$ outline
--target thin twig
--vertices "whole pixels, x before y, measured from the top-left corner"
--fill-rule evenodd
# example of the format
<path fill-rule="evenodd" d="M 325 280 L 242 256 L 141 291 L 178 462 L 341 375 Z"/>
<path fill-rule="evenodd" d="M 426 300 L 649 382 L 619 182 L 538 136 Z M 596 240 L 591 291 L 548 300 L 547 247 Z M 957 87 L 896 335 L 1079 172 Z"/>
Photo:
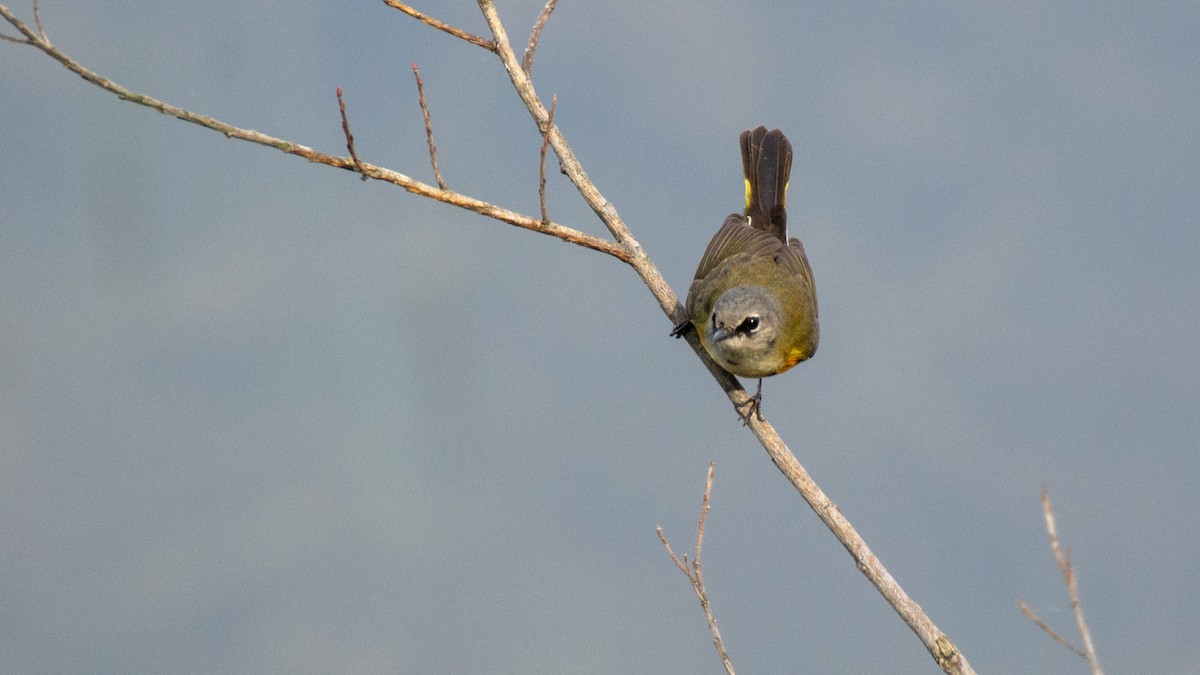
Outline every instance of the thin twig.
<path fill-rule="evenodd" d="M 714 471 L 714 464 L 710 462 L 699 520 L 693 559 L 689 562 L 686 553 L 682 561 L 676 556 L 664 534 L 661 527 L 655 528 L 658 536 L 672 561 L 688 579 L 702 606 L 711 635 L 713 644 L 728 675 L 734 675 L 734 669 L 719 632 L 705 588 L 700 563 L 705 525 L 709 510 Z"/>
<path fill-rule="evenodd" d="M 356 153 L 353 136 L 350 129 L 341 87 L 339 86 L 336 91 L 342 127 L 346 141 L 347 148 L 357 171 L 362 174 L 362 180 L 366 181 L 368 178 L 363 168 L 363 164 Z"/>
<path fill-rule="evenodd" d="M 33 0 L 32 5 L 32 9 L 36 27 L 37 27 L 39 35 L 48 42 L 48 37 L 41 20 L 39 9 L 39 0 Z"/>
<path fill-rule="evenodd" d="M 0 40 L 8 41 L 18 44 L 27 44 L 34 45 L 38 44 L 33 37 L 29 34 L 27 29 L 22 30 L 23 24 L 5 7 L 0 4 L 0 14 L 11 24 L 27 36 L 23 38 L 15 37 L 0 33 Z M 34 4 L 35 24 L 38 25 L 42 44 L 50 45 L 49 41 L 45 36 L 45 32 L 41 28 L 40 22 L 36 21 L 37 15 L 37 2 L 34 0 Z"/>
<path fill-rule="evenodd" d="M 548 0 L 539 15 L 532 29 L 530 37 L 522 59 L 522 68 L 527 76 L 531 76 L 535 51 L 542 31 L 548 19 L 556 4 L 557 0 Z"/>
<path fill-rule="evenodd" d="M 1022 601 L 1018 600 L 1017 604 L 1022 613 L 1024 614 L 1046 633 L 1062 645 L 1087 660 L 1087 655 L 1067 640 L 1058 634 L 1043 621 Z"/>
<path fill-rule="evenodd" d="M 0 33 L 0 40 L 8 41 L 18 44 L 26 44 L 35 45 L 39 42 L 49 45 L 50 41 L 41 21 L 38 0 L 33 0 L 32 7 L 35 25 L 38 30 L 38 38 L 30 37 L 20 38 Z M 0 14 L 7 20 L 19 29 L 18 23 L 13 15 L 4 7 L 0 5 Z"/>
<path fill-rule="evenodd" d="M 694 566 L 699 573 L 699 569 L 706 521 L 710 508 L 710 499 L 713 483 L 715 468 L 715 462 L 710 462 L 709 468 L 707 473 L 706 484 L 703 496 L 701 513 L 698 520 L 697 535 L 694 553 Z"/>
<path fill-rule="evenodd" d="M 423 13 L 398 0 L 383 0 L 385 4 L 398 10 L 430 26 L 483 48 L 489 51 L 495 52 L 496 47 L 494 42 L 442 22 Z"/>
<path fill-rule="evenodd" d="M 1044 516 L 1051 547 L 1057 564 L 1063 576 L 1069 599 L 1083 644 L 1082 651 L 1076 649 L 1088 662 L 1093 675 L 1103 675 L 1088 626 L 1085 619 L 1078 592 L 1075 572 L 1071 564 L 1069 549 L 1064 550 L 1060 545 L 1056 529 L 1056 525 L 1052 505 L 1049 499 L 1047 487 L 1043 486 L 1042 499 Z"/>
<path fill-rule="evenodd" d="M 690 578 L 691 576 L 687 565 L 678 558 L 665 537 L 665 535 L 662 531 L 661 527 L 657 527 L 656 531 L 670 558 L 680 571 Z"/>
<path fill-rule="evenodd" d="M 546 173 L 545 168 L 550 129 L 553 127 L 553 121 L 557 100 L 556 94 L 553 94 L 552 101 L 549 111 L 540 152 L 539 175 L 539 198 L 542 220 L 549 223 L 549 218 L 546 203 L 545 193 L 546 183 Z"/>
<path fill-rule="evenodd" d="M 307 146 L 268 135 L 254 130 L 237 127 L 205 115 L 198 114 L 131 90 L 91 71 L 39 36 L 0 3 L 0 15 L 26 37 L 21 43 L 32 45 L 87 81 L 127 101 L 152 109 L 169 116 L 216 131 L 230 138 L 270 147 L 285 153 L 303 158 L 311 162 L 359 173 L 369 178 L 394 184 L 414 194 L 448 204 L 525 229 L 553 236 L 565 241 L 607 254 L 627 263 L 631 261 L 631 253 L 622 245 L 553 222 L 548 223 L 472 197 L 424 183 L 396 171 L 364 162 L 319 152 Z"/>
<path fill-rule="evenodd" d="M 441 175 L 437 160 L 436 146 L 434 140 L 430 114 L 427 105 L 423 81 L 420 75 L 417 64 L 413 61 L 412 68 L 416 81 L 419 97 L 419 103 L 423 116 L 430 158 L 435 178 L 439 186 L 443 189 L 448 189 Z M 543 221 L 546 219 L 543 213 Z"/>

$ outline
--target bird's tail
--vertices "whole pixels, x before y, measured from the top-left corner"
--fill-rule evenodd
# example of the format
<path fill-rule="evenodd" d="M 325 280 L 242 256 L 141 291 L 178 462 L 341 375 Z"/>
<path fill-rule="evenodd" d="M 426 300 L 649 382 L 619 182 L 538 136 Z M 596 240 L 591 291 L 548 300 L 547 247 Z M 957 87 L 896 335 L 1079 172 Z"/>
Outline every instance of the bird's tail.
<path fill-rule="evenodd" d="M 776 129 L 768 131 L 763 125 L 741 133 L 740 142 L 744 173 L 746 202 L 745 213 L 753 227 L 775 234 L 786 242 L 786 195 L 792 158 L 792 146 L 780 130 Z"/>

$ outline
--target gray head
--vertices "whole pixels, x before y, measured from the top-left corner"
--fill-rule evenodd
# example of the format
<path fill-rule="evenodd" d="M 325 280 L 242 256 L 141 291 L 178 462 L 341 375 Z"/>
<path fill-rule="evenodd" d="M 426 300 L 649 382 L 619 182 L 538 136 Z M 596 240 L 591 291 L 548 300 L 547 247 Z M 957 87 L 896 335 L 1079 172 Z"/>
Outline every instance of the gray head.
<path fill-rule="evenodd" d="M 727 291 L 719 297 L 714 305 L 708 328 L 710 355 L 723 367 L 736 375 L 747 377 L 764 377 L 784 370 L 778 344 L 782 313 L 780 303 L 767 289 L 759 286 L 738 286 Z"/>

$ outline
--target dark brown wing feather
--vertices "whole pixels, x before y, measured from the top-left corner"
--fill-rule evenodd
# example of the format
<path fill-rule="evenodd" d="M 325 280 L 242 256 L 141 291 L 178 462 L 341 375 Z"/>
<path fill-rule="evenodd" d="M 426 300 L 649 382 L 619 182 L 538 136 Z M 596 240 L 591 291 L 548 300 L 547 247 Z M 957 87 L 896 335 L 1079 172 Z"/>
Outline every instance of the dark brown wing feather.
<path fill-rule="evenodd" d="M 815 284 L 809 263 L 803 246 L 799 239 L 793 237 L 789 239 L 787 246 L 782 249 L 776 260 L 792 275 L 803 282 L 811 294 L 813 317 L 817 317 L 817 298 L 815 290 Z"/>
<path fill-rule="evenodd" d="M 694 278 L 700 279 L 706 276 L 729 256 L 737 254 L 745 254 L 751 257 L 764 256 L 774 256 L 782 247 L 780 241 L 768 233 L 750 226 L 746 217 L 738 214 L 731 214 L 710 241 L 698 265 Z"/>
<path fill-rule="evenodd" d="M 697 268 L 694 280 L 689 289 L 687 304 L 688 313 L 695 321 L 699 288 L 706 283 L 713 283 L 717 277 L 709 277 L 714 274 L 726 275 L 731 271 L 725 267 L 723 272 L 717 271 L 732 258 L 739 269 L 749 269 L 754 260 L 764 258 L 778 261 L 782 258 L 782 263 L 790 269 L 797 264 L 794 260 L 796 254 L 771 233 L 752 227 L 745 216 L 738 214 L 731 214 L 711 240 Z M 716 301 L 714 296 L 708 301 Z"/>

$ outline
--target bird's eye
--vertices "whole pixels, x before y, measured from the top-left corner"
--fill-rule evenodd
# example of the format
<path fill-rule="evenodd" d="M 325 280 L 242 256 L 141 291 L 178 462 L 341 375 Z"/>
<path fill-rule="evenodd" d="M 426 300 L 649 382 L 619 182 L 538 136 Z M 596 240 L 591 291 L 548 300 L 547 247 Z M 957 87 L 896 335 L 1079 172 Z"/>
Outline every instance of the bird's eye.
<path fill-rule="evenodd" d="M 738 327 L 739 332 L 750 333 L 756 332 L 760 326 L 760 319 L 756 316 L 748 316 Z"/>

